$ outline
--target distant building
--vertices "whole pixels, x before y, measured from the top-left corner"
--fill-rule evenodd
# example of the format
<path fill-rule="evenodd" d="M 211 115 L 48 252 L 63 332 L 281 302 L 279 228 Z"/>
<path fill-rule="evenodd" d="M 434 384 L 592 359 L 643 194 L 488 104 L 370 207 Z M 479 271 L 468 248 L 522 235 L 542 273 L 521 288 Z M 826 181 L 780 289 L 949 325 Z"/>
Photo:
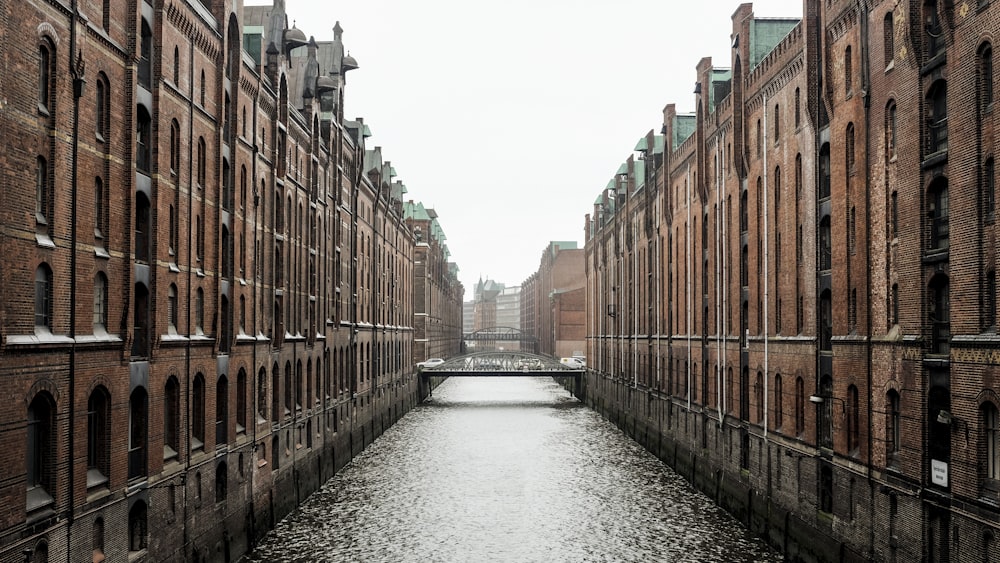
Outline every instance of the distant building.
<path fill-rule="evenodd" d="M 522 325 L 526 333 L 537 339 L 537 352 L 557 357 L 584 354 L 586 347 L 586 301 L 585 297 L 586 277 L 584 269 L 584 253 L 574 241 L 552 241 L 542 253 L 538 270 L 522 283 Z"/>

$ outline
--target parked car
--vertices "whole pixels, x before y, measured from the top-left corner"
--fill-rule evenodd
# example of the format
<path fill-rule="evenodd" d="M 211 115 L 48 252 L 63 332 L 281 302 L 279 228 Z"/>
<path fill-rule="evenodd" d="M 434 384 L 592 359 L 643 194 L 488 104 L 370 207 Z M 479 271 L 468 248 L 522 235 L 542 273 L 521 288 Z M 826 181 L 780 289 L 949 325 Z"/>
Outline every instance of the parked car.
<path fill-rule="evenodd" d="M 581 355 L 573 355 L 572 357 L 580 361 L 581 364 L 585 367 L 586 367 L 586 357 Z"/>
<path fill-rule="evenodd" d="M 433 368 L 438 366 L 444 363 L 444 359 L 438 358 L 430 358 L 426 360 L 417 363 L 417 368 Z"/>
<path fill-rule="evenodd" d="M 564 357 L 560 359 L 560 363 L 566 367 L 570 369 L 579 370 L 585 368 L 585 363 L 579 359 L 575 357 Z"/>

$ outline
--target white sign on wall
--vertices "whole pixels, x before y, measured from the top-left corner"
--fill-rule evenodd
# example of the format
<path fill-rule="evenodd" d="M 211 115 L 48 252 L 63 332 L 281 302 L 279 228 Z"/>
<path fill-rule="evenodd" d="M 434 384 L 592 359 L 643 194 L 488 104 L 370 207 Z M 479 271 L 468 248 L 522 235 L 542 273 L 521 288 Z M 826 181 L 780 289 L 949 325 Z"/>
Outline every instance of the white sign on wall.
<path fill-rule="evenodd" d="M 948 487 L 948 464 L 942 461 L 931 459 L 931 471 L 932 483 L 944 487 Z"/>

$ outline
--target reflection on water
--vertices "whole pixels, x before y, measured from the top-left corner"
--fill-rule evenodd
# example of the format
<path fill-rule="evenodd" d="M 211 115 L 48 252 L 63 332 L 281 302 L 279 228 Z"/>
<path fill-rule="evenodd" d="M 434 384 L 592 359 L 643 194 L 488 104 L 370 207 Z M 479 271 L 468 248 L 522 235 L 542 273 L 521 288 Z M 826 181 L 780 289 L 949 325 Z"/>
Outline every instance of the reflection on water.
<path fill-rule="evenodd" d="M 451 378 L 434 391 L 434 397 L 410 412 L 275 529 L 250 557 L 250 561 L 548 561 L 781 561 L 777 555 L 667 467 L 548 378 Z"/>

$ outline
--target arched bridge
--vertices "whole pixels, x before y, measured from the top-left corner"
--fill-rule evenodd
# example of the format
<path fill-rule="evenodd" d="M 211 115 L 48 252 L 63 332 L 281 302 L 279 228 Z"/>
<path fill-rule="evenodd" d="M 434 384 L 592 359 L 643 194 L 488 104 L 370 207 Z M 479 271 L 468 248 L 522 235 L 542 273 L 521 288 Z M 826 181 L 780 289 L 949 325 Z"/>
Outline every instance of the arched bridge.
<path fill-rule="evenodd" d="M 558 378 L 573 378 L 575 385 L 574 395 L 581 397 L 584 369 L 576 369 L 565 366 L 559 360 L 546 356 L 524 352 L 507 352 L 491 351 L 489 352 L 479 352 L 453 357 L 434 367 L 422 368 L 418 371 L 424 384 L 431 377 L 503 377 L 548 376 Z"/>

